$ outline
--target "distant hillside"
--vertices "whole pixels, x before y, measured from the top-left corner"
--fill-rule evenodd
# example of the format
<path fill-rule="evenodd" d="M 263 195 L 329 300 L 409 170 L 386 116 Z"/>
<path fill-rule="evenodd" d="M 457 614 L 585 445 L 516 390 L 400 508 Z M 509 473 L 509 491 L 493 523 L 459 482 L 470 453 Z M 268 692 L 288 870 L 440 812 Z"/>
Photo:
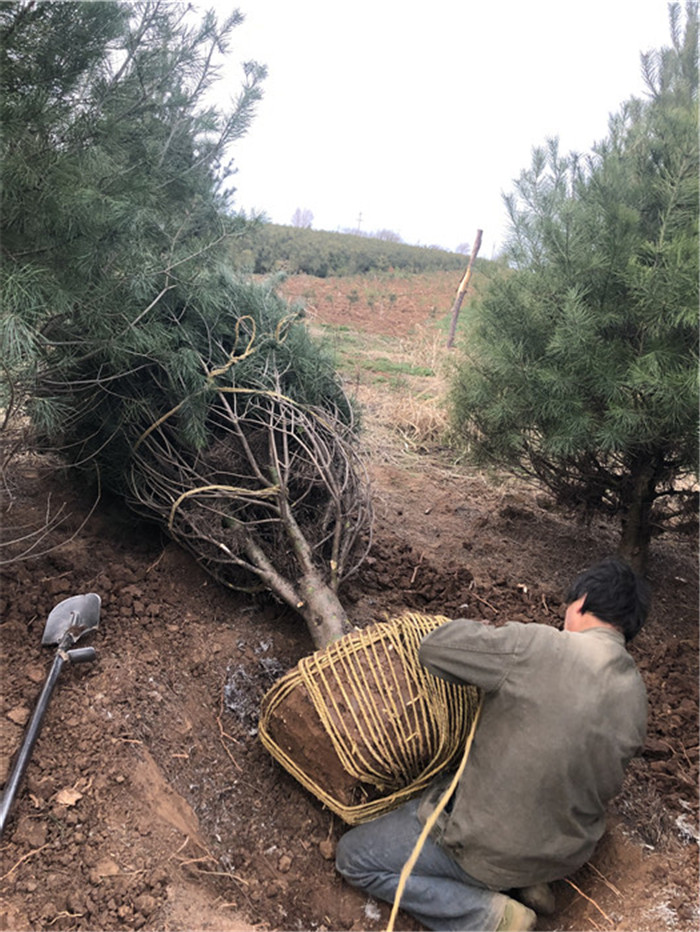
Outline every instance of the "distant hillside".
<path fill-rule="evenodd" d="M 236 267 L 260 274 L 265 274 L 282 269 L 292 274 L 303 273 L 319 277 L 353 275 L 376 271 L 398 270 L 412 272 L 423 272 L 458 269 L 466 267 L 467 257 L 432 247 L 413 246 L 381 239 L 345 233 L 334 233 L 267 223 L 256 223 L 245 233 L 234 240 L 231 249 L 231 257 Z"/>

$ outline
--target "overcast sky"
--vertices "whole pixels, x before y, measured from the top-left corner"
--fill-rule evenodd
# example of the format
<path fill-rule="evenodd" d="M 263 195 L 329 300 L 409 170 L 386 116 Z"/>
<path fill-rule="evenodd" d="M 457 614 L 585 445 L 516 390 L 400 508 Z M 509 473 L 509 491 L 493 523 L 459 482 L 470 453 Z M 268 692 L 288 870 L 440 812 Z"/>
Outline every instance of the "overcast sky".
<path fill-rule="evenodd" d="M 531 149 L 558 134 L 562 150 L 586 151 L 607 132 L 608 117 L 628 97 L 645 93 L 640 71 L 640 52 L 670 44 L 666 0 L 430 0 L 421 4 L 399 0 L 243 0 L 210 4 L 222 12 L 238 5 L 246 21 L 235 30 L 225 86 L 234 95 L 241 86 L 240 61 L 254 59 L 269 67 L 263 97 L 248 135 L 233 149 L 237 208 L 264 213 L 273 223 L 290 224 L 296 207 L 312 211 L 314 230 L 393 230 L 409 243 L 454 248 L 473 241 L 477 227 L 485 230 L 481 255 L 492 257 L 507 232 L 502 195 L 530 161 Z"/>

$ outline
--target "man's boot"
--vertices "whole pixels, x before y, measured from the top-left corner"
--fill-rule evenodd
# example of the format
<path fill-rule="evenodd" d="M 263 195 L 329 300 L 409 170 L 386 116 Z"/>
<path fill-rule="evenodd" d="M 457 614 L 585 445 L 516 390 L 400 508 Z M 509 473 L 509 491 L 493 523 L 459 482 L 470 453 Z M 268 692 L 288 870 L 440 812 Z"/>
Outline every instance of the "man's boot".
<path fill-rule="evenodd" d="M 513 895 L 524 904 L 537 913 L 548 916 L 553 914 L 555 910 L 555 899 L 553 891 L 548 883 L 540 883 L 517 889 L 513 891 Z"/>
<path fill-rule="evenodd" d="M 534 929 L 537 917 L 533 911 L 515 899 L 507 898 L 506 904 L 503 915 L 500 922 L 497 927 L 496 932 L 529 932 Z"/>

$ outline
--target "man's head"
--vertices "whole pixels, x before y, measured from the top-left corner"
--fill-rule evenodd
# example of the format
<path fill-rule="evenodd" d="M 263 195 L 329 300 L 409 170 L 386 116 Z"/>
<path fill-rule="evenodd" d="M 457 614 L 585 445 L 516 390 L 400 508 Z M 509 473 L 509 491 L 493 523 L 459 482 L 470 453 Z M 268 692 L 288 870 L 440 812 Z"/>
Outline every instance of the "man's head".
<path fill-rule="evenodd" d="M 570 607 L 575 603 L 580 602 L 576 609 L 581 615 L 588 614 L 619 629 L 624 634 L 626 642 L 632 640 L 642 627 L 649 611 L 650 591 L 645 581 L 639 576 L 623 561 L 615 557 L 609 557 L 579 575 L 572 584 L 566 600 Z"/>

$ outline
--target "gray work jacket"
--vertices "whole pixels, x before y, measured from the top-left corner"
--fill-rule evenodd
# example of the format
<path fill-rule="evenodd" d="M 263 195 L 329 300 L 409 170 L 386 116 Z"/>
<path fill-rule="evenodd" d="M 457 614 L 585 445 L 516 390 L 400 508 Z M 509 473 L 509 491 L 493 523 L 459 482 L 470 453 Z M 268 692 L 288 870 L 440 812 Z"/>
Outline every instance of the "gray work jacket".
<path fill-rule="evenodd" d="M 427 634 L 420 647 L 420 660 L 431 673 L 451 681 L 472 683 L 485 691 L 483 710 L 466 768 L 451 801 L 451 811 L 442 813 L 432 833 L 466 872 L 490 888 L 502 890 L 562 878 L 587 862 L 604 830 L 606 803 L 621 790 L 625 765 L 640 749 L 645 739 L 647 704 L 645 687 L 619 631 L 599 627 L 582 632 L 567 632 L 539 624 L 508 623 L 498 628 L 459 618 Z M 425 823 L 451 778 L 440 777 L 425 792 L 418 812 Z"/>

